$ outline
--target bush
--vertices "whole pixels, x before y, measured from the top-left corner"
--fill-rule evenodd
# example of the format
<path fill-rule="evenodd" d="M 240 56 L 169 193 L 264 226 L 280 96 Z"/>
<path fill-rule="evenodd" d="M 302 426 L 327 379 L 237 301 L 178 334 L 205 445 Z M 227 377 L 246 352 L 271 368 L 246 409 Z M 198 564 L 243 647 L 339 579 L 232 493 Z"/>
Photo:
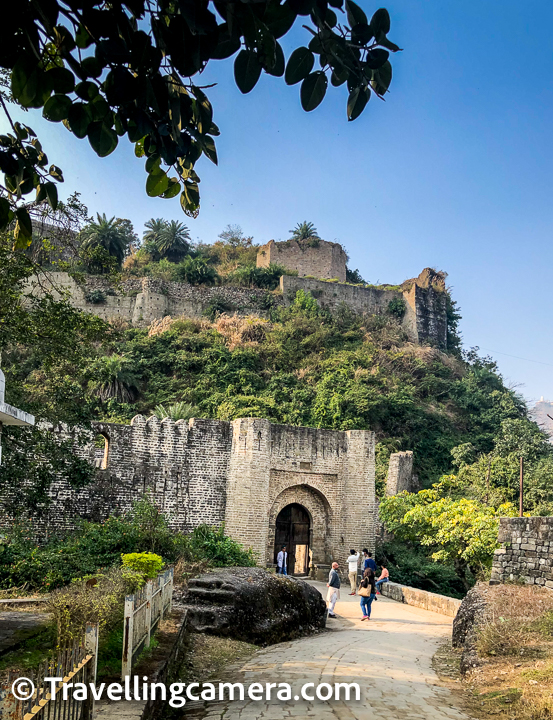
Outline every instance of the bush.
<path fill-rule="evenodd" d="M 195 560 L 205 559 L 214 567 L 236 566 L 247 567 L 256 565 L 252 550 L 244 550 L 243 546 L 224 534 L 224 527 L 217 528 L 206 525 L 199 525 L 192 533 L 189 538 L 189 550 L 191 557 Z"/>
<path fill-rule="evenodd" d="M 226 282 L 232 285 L 236 285 L 244 287 L 255 287 L 263 289 L 272 290 L 276 289 L 279 285 L 280 277 L 285 274 L 292 274 L 285 267 L 280 265 L 271 263 L 268 267 L 257 267 L 254 265 L 248 265 L 240 266 L 226 276 Z"/>
<path fill-rule="evenodd" d="M 101 304 L 105 302 L 106 298 L 106 293 L 99 289 L 95 289 L 85 293 L 85 300 L 93 304 Z"/>
<path fill-rule="evenodd" d="M 177 280 L 183 281 L 195 285 L 214 285 L 219 279 L 217 272 L 204 258 L 187 256 L 184 260 L 175 266 L 175 272 Z"/>
<path fill-rule="evenodd" d="M 121 554 L 123 568 L 128 568 L 143 575 L 147 579 L 152 579 L 156 578 L 163 568 L 164 564 L 162 558 L 157 554 L 146 552 L 141 553 L 133 553 Z"/>

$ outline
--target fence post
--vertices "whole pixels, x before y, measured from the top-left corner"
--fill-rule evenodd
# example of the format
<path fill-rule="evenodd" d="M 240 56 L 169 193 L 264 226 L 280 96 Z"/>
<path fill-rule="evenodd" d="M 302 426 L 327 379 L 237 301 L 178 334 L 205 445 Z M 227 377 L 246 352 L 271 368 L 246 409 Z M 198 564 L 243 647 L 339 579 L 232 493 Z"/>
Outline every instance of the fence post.
<path fill-rule="evenodd" d="M 87 674 L 87 684 L 89 688 L 91 684 L 95 685 L 97 677 L 99 629 L 99 624 L 87 624 L 85 634 L 85 650 L 87 654 L 93 655 L 93 659 L 88 663 L 89 671 Z M 93 694 L 89 691 L 87 701 L 83 707 L 82 720 L 93 720 L 95 712 L 95 702 Z"/>
<path fill-rule="evenodd" d="M 165 590 L 164 575 L 160 575 L 157 580 L 158 584 L 159 591 L 160 597 L 160 618 L 159 623 L 163 622 L 164 614 L 164 602 Z"/>
<path fill-rule="evenodd" d="M 168 609 L 170 613 L 172 610 L 173 591 L 174 589 L 174 569 L 172 566 L 170 569 L 170 582 L 169 593 L 170 591 L 169 600 L 169 604 Z"/>
<path fill-rule="evenodd" d="M 122 667 L 122 679 L 131 675 L 133 650 L 133 631 L 134 609 L 134 595 L 125 596 L 124 617 L 124 633 L 123 644 Z"/>
<path fill-rule="evenodd" d="M 153 580 L 148 580 L 146 584 L 146 620 L 147 636 L 145 644 L 145 647 L 150 647 L 151 639 L 152 611 Z"/>

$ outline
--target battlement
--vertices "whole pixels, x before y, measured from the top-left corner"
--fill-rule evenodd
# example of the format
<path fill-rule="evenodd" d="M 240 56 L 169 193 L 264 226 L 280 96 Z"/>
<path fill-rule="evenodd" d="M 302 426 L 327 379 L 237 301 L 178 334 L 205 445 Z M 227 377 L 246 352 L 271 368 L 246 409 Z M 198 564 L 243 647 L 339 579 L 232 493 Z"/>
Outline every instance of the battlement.
<path fill-rule="evenodd" d="M 346 282 L 346 271 L 347 255 L 343 248 L 340 244 L 317 239 L 303 243 L 296 240 L 290 240 L 282 242 L 270 241 L 259 249 L 257 257 L 257 267 L 267 267 L 271 264 L 283 265 L 288 270 L 296 271 L 300 277 L 309 276 L 326 279 L 336 279 L 341 282 Z"/>

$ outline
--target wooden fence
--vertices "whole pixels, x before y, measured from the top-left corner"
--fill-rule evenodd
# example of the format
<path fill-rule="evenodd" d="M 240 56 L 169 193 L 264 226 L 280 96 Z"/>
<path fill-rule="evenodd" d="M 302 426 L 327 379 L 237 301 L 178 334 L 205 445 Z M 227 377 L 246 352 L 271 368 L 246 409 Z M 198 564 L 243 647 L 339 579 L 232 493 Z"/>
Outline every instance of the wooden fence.
<path fill-rule="evenodd" d="M 10 671 L 5 681 L 0 684 L 0 720 L 92 720 L 94 713 L 94 698 L 90 690 L 90 683 L 95 683 L 97 670 L 98 625 L 87 625 L 84 642 L 60 650 L 52 657 L 46 660 L 35 670 Z M 78 700 L 73 697 L 73 688 L 68 690 L 64 700 L 64 686 L 72 683 L 85 683 L 89 689 L 86 699 Z M 62 678 L 54 683 L 45 682 L 45 678 Z"/>
<path fill-rule="evenodd" d="M 171 611 L 173 590 L 173 569 L 171 568 L 160 575 L 154 580 L 149 580 L 143 588 L 133 595 L 127 596 L 125 600 L 124 623 L 124 634 L 122 664 L 122 677 L 130 676 L 133 667 L 142 650 L 150 646 L 152 634 L 167 613 Z"/>

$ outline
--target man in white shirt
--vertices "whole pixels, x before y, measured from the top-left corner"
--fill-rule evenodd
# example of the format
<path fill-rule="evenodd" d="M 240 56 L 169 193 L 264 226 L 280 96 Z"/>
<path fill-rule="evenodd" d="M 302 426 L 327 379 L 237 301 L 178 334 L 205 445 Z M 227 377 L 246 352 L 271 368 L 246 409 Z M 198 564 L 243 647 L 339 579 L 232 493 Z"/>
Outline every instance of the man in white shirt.
<path fill-rule="evenodd" d="M 357 585 L 358 565 L 360 554 L 351 548 L 350 555 L 347 560 L 349 573 L 349 578 L 351 589 L 350 595 L 356 595 Z"/>
<path fill-rule="evenodd" d="M 284 544 L 277 556 L 277 574 L 287 575 L 287 556 L 286 547 Z"/>

